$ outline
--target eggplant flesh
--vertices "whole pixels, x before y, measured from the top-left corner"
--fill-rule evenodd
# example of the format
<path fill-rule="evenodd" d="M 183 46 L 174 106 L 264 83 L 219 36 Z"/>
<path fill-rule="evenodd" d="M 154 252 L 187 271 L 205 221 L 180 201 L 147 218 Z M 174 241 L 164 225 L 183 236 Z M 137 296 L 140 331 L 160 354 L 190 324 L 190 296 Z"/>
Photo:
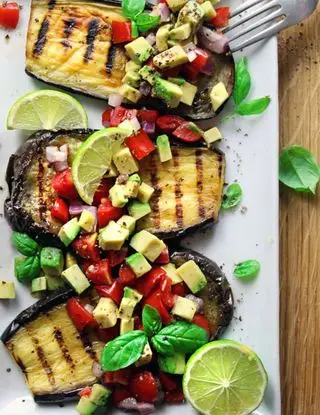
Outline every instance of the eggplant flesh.
<path fill-rule="evenodd" d="M 205 147 L 184 147 L 172 144 L 173 160 L 162 164 L 155 152 L 140 163 L 140 173 L 143 180 L 155 188 L 155 192 L 151 200 L 152 212 L 137 223 L 137 229 L 146 229 L 162 238 L 167 239 L 181 237 L 190 232 L 199 228 L 215 222 L 218 216 L 221 202 L 224 179 L 225 160 L 222 153 Z M 12 155 L 9 161 L 6 177 L 9 189 L 9 196 L 5 202 L 5 214 L 8 221 L 15 230 L 25 232 L 43 244 L 63 246 L 57 235 L 61 227 L 61 223 L 53 218 L 50 212 L 57 195 L 51 185 L 51 180 L 56 170 L 46 161 L 46 146 L 60 146 L 67 143 L 69 147 L 69 165 L 71 164 L 74 153 L 80 145 L 93 131 L 89 130 L 74 130 L 54 132 L 41 131 L 32 135 L 16 154 Z"/>
<path fill-rule="evenodd" d="M 112 43 L 112 21 L 124 21 L 121 11 L 121 1 L 113 0 L 104 1 L 90 0 L 32 0 L 26 47 L 26 72 L 32 77 L 68 90 L 81 93 L 105 100 L 110 94 L 117 93 L 125 73 L 125 65 L 128 59 L 122 45 Z M 209 95 L 213 86 L 222 81 L 231 97 L 234 84 L 234 60 L 230 52 L 223 54 L 212 54 L 214 66 L 214 71 L 212 76 L 201 74 L 196 83 L 198 90 L 192 106 L 188 106 L 182 103 L 176 109 L 170 109 L 160 100 L 150 97 L 139 100 L 138 105 L 151 107 L 167 112 L 198 120 L 212 118 L 215 114 L 212 107 Z"/>

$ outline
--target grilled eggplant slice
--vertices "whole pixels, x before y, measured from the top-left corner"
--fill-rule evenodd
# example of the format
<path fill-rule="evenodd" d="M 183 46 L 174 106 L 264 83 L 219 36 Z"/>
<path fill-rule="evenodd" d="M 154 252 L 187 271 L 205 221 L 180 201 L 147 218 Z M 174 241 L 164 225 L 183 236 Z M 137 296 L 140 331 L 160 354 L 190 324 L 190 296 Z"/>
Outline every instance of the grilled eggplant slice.
<path fill-rule="evenodd" d="M 49 403 L 66 401 L 75 399 L 79 391 L 84 387 L 96 383 L 97 379 L 92 372 L 92 366 L 94 362 L 99 362 L 102 349 L 104 344 L 97 340 L 93 333 L 85 333 L 80 335 L 67 314 L 65 303 L 75 293 L 70 289 L 53 294 L 47 298 L 39 301 L 18 315 L 4 332 L 1 339 L 24 374 L 26 382 L 34 396 L 35 401 L 41 403 Z"/>
<path fill-rule="evenodd" d="M 220 208 L 224 178 L 225 163 L 223 153 L 204 147 L 183 147 L 172 145 L 173 159 L 166 163 L 161 163 L 156 152 L 141 162 L 140 170 L 143 180 L 152 185 L 156 190 L 151 201 L 153 212 L 138 224 L 138 229 L 146 229 L 166 239 L 176 237 L 180 237 L 193 230 L 214 222 L 217 218 Z M 74 130 L 55 132 L 38 132 L 29 139 L 16 154 L 11 156 L 7 171 L 7 181 L 9 188 L 9 196 L 5 203 L 5 213 L 9 222 L 15 230 L 27 233 L 41 243 L 50 245 L 61 246 L 61 242 L 57 236 L 61 226 L 60 222 L 54 220 L 51 216 L 50 211 L 56 197 L 55 193 L 51 186 L 51 178 L 55 172 L 46 159 L 45 150 L 48 145 L 60 146 L 68 142 L 71 159 L 73 153 L 78 147 L 93 131 L 87 130 Z"/>
<path fill-rule="evenodd" d="M 122 21 L 126 20 L 121 13 L 121 0 L 108 0 L 104 1 L 92 0 L 32 0 L 27 40 L 26 55 L 26 70 L 27 74 L 50 84 L 103 99 L 118 91 L 125 73 L 125 66 L 127 59 L 123 46 L 112 44 L 112 20 Z M 226 86 L 229 96 L 231 96 L 234 83 L 234 62 L 231 53 L 225 54 L 213 54 L 214 66 L 214 76 L 199 76 L 197 94 L 192 107 L 182 104 L 175 110 L 170 109 L 170 113 L 175 113 L 194 119 L 208 119 L 215 115 L 210 101 L 209 94 L 212 86 L 219 82 L 223 82 Z M 163 111 L 169 110 L 160 100 L 149 98 L 142 100 L 138 104 L 154 107 Z"/>

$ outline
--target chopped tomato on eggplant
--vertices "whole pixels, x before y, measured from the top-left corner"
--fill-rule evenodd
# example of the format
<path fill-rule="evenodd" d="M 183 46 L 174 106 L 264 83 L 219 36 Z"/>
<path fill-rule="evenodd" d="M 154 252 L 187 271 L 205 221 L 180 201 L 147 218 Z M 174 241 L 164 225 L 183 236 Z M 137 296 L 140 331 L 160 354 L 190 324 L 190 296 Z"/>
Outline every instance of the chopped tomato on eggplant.
<path fill-rule="evenodd" d="M 188 294 L 189 291 L 188 288 L 184 282 L 181 282 L 172 286 L 172 293 L 179 296 L 184 297 Z"/>
<path fill-rule="evenodd" d="M 112 285 L 100 285 L 95 287 L 96 290 L 99 296 L 111 298 L 117 305 L 120 305 L 123 295 L 123 285 L 121 285 L 117 280 L 112 283 Z"/>
<path fill-rule="evenodd" d="M 97 213 L 99 228 L 105 227 L 108 223 L 112 220 L 116 221 L 117 220 L 122 216 L 124 212 L 122 208 L 114 207 L 111 202 L 108 198 L 103 198 L 100 205 L 99 205 Z"/>
<path fill-rule="evenodd" d="M 230 14 L 230 7 L 219 7 L 215 9 L 216 13 L 216 15 L 212 20 L 211 22 L 212 24 L 215 28 L 221 28 L 227 26 L 229 22 Z"/>
<path fill-rule="evenodd" d="M 177 389 L 178 385 L 177 386 L 177 381 L 175 377 L 171 375 L 164 372 L 159 372 L 158 377 L 162 386 L 165 391 L 172 391 Z"/>
<path fill-rule="evenodd" d="M 115 406 L 117 406 L 124 400 L 133 397 L 132 393 L 126 388 L 122 387 L 123 388 L 117 388 L 113 390 L 112 395 L 112 401 Z"/>
<path fill-rule="evenodd" d="M 91 233 L 93 234 L 82 235 L 76 239 L 72 242 L 72 246 L 76 253 L 78 255 L 84 259 L 92 260 L 94 262 L 99 261 L 100 257 L 100 251 L 97 245 L 97 238 L 98 234 L 96 233 Z"/>
<path fill-rule="evenodd" d="M 134 329 L 137 330 L 142 330 L 143 332 L 144 328 L 143 327 L 141 318 L 139 316 L 135 316 L 134 319 Z"/>
<path fill-rule="evenodd" d="M 167 325 L 171 323 L 172 321 L 172 316 L 168 311 L 165 306 L 162 299 L 163 295 L 163 294 L 160 288 L 154 291 L 145 299 L 144 304 L 145 305 L 147 304 L 155 308 L 159 313 L 161 317 L 163 324 Z"/>
<path fill-rule="evenodd" d="M 109 328 L 98 328 L 97 333 L 98 337 L 102 342 L 106 343 L 114 339 L 120 335 L 120 331 L 119 322 L 116 326 Z"/>
<path fill-rule="evenodd" d="M 210 57 L 210 55 L 206 50 L 199 48 L 195 48 L 195 52 L 197 56 L 192 62 L 189 62 L 183 65 L 183 72 L 186 77 L 192 82 L 196 81 L 198 74 L 204 69 L 207 64 Z"/>
<path fill-rule="evenodd" d="M 1 4 L 0 5 L 0 26 L 1 26 L 6 29 L 14 29 L 17 27 L 19 20 L 20 14 L 20 10 L 19 5 L 15 2 L 6 2 L 6 1 Z"/>
<path fill-rule="evenodd" d="M 166 247 L 155 261 L 155 263 L 160 264 L 168 264 L 170 262 L 169 253 L 168 247 Z"/>
<path fill-rule="evenodd" d="M 92 387 L 86 386 L 88 387 L 86 387 L 79 392 L 79 396 L 82 397 L 88 397 L 90 396 L 92 391 Z"/>
<path fill-rule="evenodd" d="M 149 296 L 152 291 L 158 287 L 163 279 L 164 278 L 166 278 L 166 273 L 162 268 L 158 267 L 153 267 L 151 271 L 141 277 L 137 279 L 135 286 L 136 290 L 138 291 L 145 297 Z"/>
<path fill-rule="evenodd" d="M 102 125 L 106 128 L 110 126 L 110 123 L 112 110 L 111 108 L 107 108 L 102 114 Z"/>
<path fill-rule="evenodd" d="M 133 285 L 136 280 L 137 279 L 135 274 L 129 266 L 125 264 L 122 264 L 120 267 L 119 271 L 119 275 L 118 282 L 122 285 L 124 286 L 129 285 Z"/>
<path fill-rule="evenodd" d="M 174 306 L 175 300 L 175 296 L 172 292 L 172 281 L 169 277 L 165 276 L 166 277 L 163 277 L 161 282 L 160 284 L 160 288 L 162 292 L 162 300 L 165 306 L 169 309 L 170 309 Z"/>
<path fill-rule="evenodd" d="M 103 198 L 108 198 L 110 189 L 114 184 L 115 180 L 110 178 L 106 179 L 103 179 L 94 195 L 93 201 L 93 205 L 98 207 L 101 203 Z"/>
<path fill-rule="evenodd" d="M 131 35 L 132 31 L 131 22 L 128 21 L 122 22 L 114 20 L 112 22 L 112 42 L 116 44 L 124 43 L 125 42 L 129 42 L 133 39 Z"/>
<path fill-rule="evenodd" d="M 59 196 L 65 198 L 69 200 L 73 200 L 78 198 L 79 197 L 76 189 L 73 183 L 71 171 L 71 167 L 61 172 L 56 173 L 53 177 L 51 183 L 53 188 Z"/>
<path fill-rule="evenodd" d="M 142 371 L 133 375 L 130 379 L 129 385 L 129 389 L 135 399 L 139 402 L 144 402 L 153 403 L 157 400 L 158 396 L 158 390 L 156 381 L 154 377 L 151 372 L 147 371 Z"/>
<path fill-rule="evenodd" d="M 163 115 L 165 116 L 161 116 L 156 120 L 156 124 L 158 128 L 164 132 L 168 133 L 172 133 L 180 124 L 185 122 L 184 118 L 181 117 L 176 115 Z"/>
<path fill-rule="evenodd" d="M 128 249 L 126 246 L 118 251 L 113 250 L 107 251 L 107 255 L 110 263 L 111 268 L 121 264 L 125 259 L 128 255 Z"/>
<path fill-rule="evenodd" d="M 137 117 L 140 122 L 148 122 L 152 123 L 157 121 L 156 120 L 158 117 L 158 111 L 154 110 L 149 110 L 141 109 L 143 110 L 139 110 L 138 113 Z"/>
<path fill-rule="evenodd" d="M 108 385 L 109 384 L 119 384 L 123 386 L 127 386 L 129 383 L 129 378 L 132 372 L 131 368 L 125 368 L 116 371 L 112 371 L 112 372 L 108 371 L 104 372 L 103 375 L 102 379 L 104 384 Z"/>
<path fill-rule="evenodd" d="M 70 318 L 79 331 L 81 331 L 87 327 L 96 327 L 97 323 L 95 319 L 92 314 L 83 306 L 77 298 L 71 298 L 67 300 L 66 308 L 67 312 Z"/>
<path fill-rule="evenodd" d="M 127 109 L 123 107 L 119 106 L 114 108 L 111 112 L 110 119 L 110 127 L 116 127 L 122 122 L 125 120 L 129 120 L 134 118 L 138 116 L 137 115 L 138 111 L 135 109 Z"/>
<path fill-rule="evenodd" d="M 183 393 L 182 390 L 176 390 L 172 391 L 169 391 L 165 392 L 165 401 L 168 403 L 180 403 L 184 402 L 185 398 Z"/>
<path fill-rule="evenodd" d="M 200 128 L 197 127 L 194 123 L 190 122 L 185 122 L 181 124 L 177 127 L 177 128 L 173 133 L 173 135 L 182 141 L 187 142 L 196 142 L 202 139 L 203 134 Z"/>
<path fill-rule="evenodd" d="M 55 219 L 59 221 L 64 224 L 64 223 L 68 222 L 69 218 L 69 209 L 68 205 L 63 199 L 58 197 L 55 201 L 52 208 L 51 209 L 51 216 Z"/>
<path fill-rule="evenodd" d="M 208 320 L 205 316 L 200 314 L 196 314 L 194 317 L 192 322 L 197 325 L 203 328 L 207 331 L 207 332 L 210 337 L 210 328 Z"/>
<path fill-rule="evenodd" d="M 114 281 L 112 277 L 110 264 L 109 263 L 108 259 L 103 259 L 91 265 L 89 265 L 89 266 L 86 270 L 85 274 L 90 281 L 97 285 L 111 285 Z"/>
<path fill-rule="evenodd" d="M 125 145 L 129 148 L 131 152 L 137 160 L 141 160 L 147 156 L 152 152 L 155 150 L 156 146 L 145 131 L 141 129 L 136 135 L 133 135 L 129 137 L 125 140 Z"/>

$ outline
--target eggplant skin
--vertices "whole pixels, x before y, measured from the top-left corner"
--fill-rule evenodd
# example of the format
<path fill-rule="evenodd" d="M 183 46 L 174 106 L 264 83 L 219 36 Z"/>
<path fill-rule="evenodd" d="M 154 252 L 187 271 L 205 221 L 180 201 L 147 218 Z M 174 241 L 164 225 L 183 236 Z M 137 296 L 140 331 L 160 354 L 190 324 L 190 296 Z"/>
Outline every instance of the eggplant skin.
<path fill-rule="evenodd" d="M 204 300 L 204 313 L 208 320 L 211 332 L 211 340 L 218 338 L 228 326 L 232 320 L 234 307 L 234 301 L 231 287 L 226 277 L 217 264 L 205 256 L 195 251 L 186 248 L 178 247 L 170 256 L 172 262 L 178 267 L 190 260 L 194 260 L 200 268 L 206 277 L 208 282 L 207 286 L 196 295 Z"/>

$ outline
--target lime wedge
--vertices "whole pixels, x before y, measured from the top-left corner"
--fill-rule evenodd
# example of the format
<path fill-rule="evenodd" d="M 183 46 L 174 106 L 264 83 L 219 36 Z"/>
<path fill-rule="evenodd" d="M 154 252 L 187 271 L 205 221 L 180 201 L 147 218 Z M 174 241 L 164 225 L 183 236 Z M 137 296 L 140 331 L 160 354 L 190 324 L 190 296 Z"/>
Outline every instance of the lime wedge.
<path fill-rule="evenodd" d="M 54 90 L 38 90 L 27 94 L 18 99 L 13 105 L 10 110 L 7 119 L 7 129 L 15 129 L 36 131 L 41 129 L 50 130 L 87 128 L 88 124 L 88 118 L 85 110 L 81 104 L 70 95 Z"/>
<path fill-rule="evenodd" d="M 198 350 L 192 355 L 187 364 L 183 379 L 183 390 L 186 398 L 192 405 L 197 410 L 202 414 L 219 415 L 244 415 L 251 414 L 260 404 L 263 398 L 268 382 L 267 375 L 262 363 L 256 354 L 247 347 L 233 341 L 227 340 L 220 340 L 209 343 Z"/>
<path fill-rule="evenodd" d="M 100 183 L 102 178 L 110 168 L 113 154 L 119 149 L 124 140 L 131 133 L 126 130 L 118 128 L 105 128 L 94 133 L 81 145 L 76 154 L 72 166 L 72 175 L 75 186 L 80 196 L 87 204 L 91 204 L 95 193 Z"/>

